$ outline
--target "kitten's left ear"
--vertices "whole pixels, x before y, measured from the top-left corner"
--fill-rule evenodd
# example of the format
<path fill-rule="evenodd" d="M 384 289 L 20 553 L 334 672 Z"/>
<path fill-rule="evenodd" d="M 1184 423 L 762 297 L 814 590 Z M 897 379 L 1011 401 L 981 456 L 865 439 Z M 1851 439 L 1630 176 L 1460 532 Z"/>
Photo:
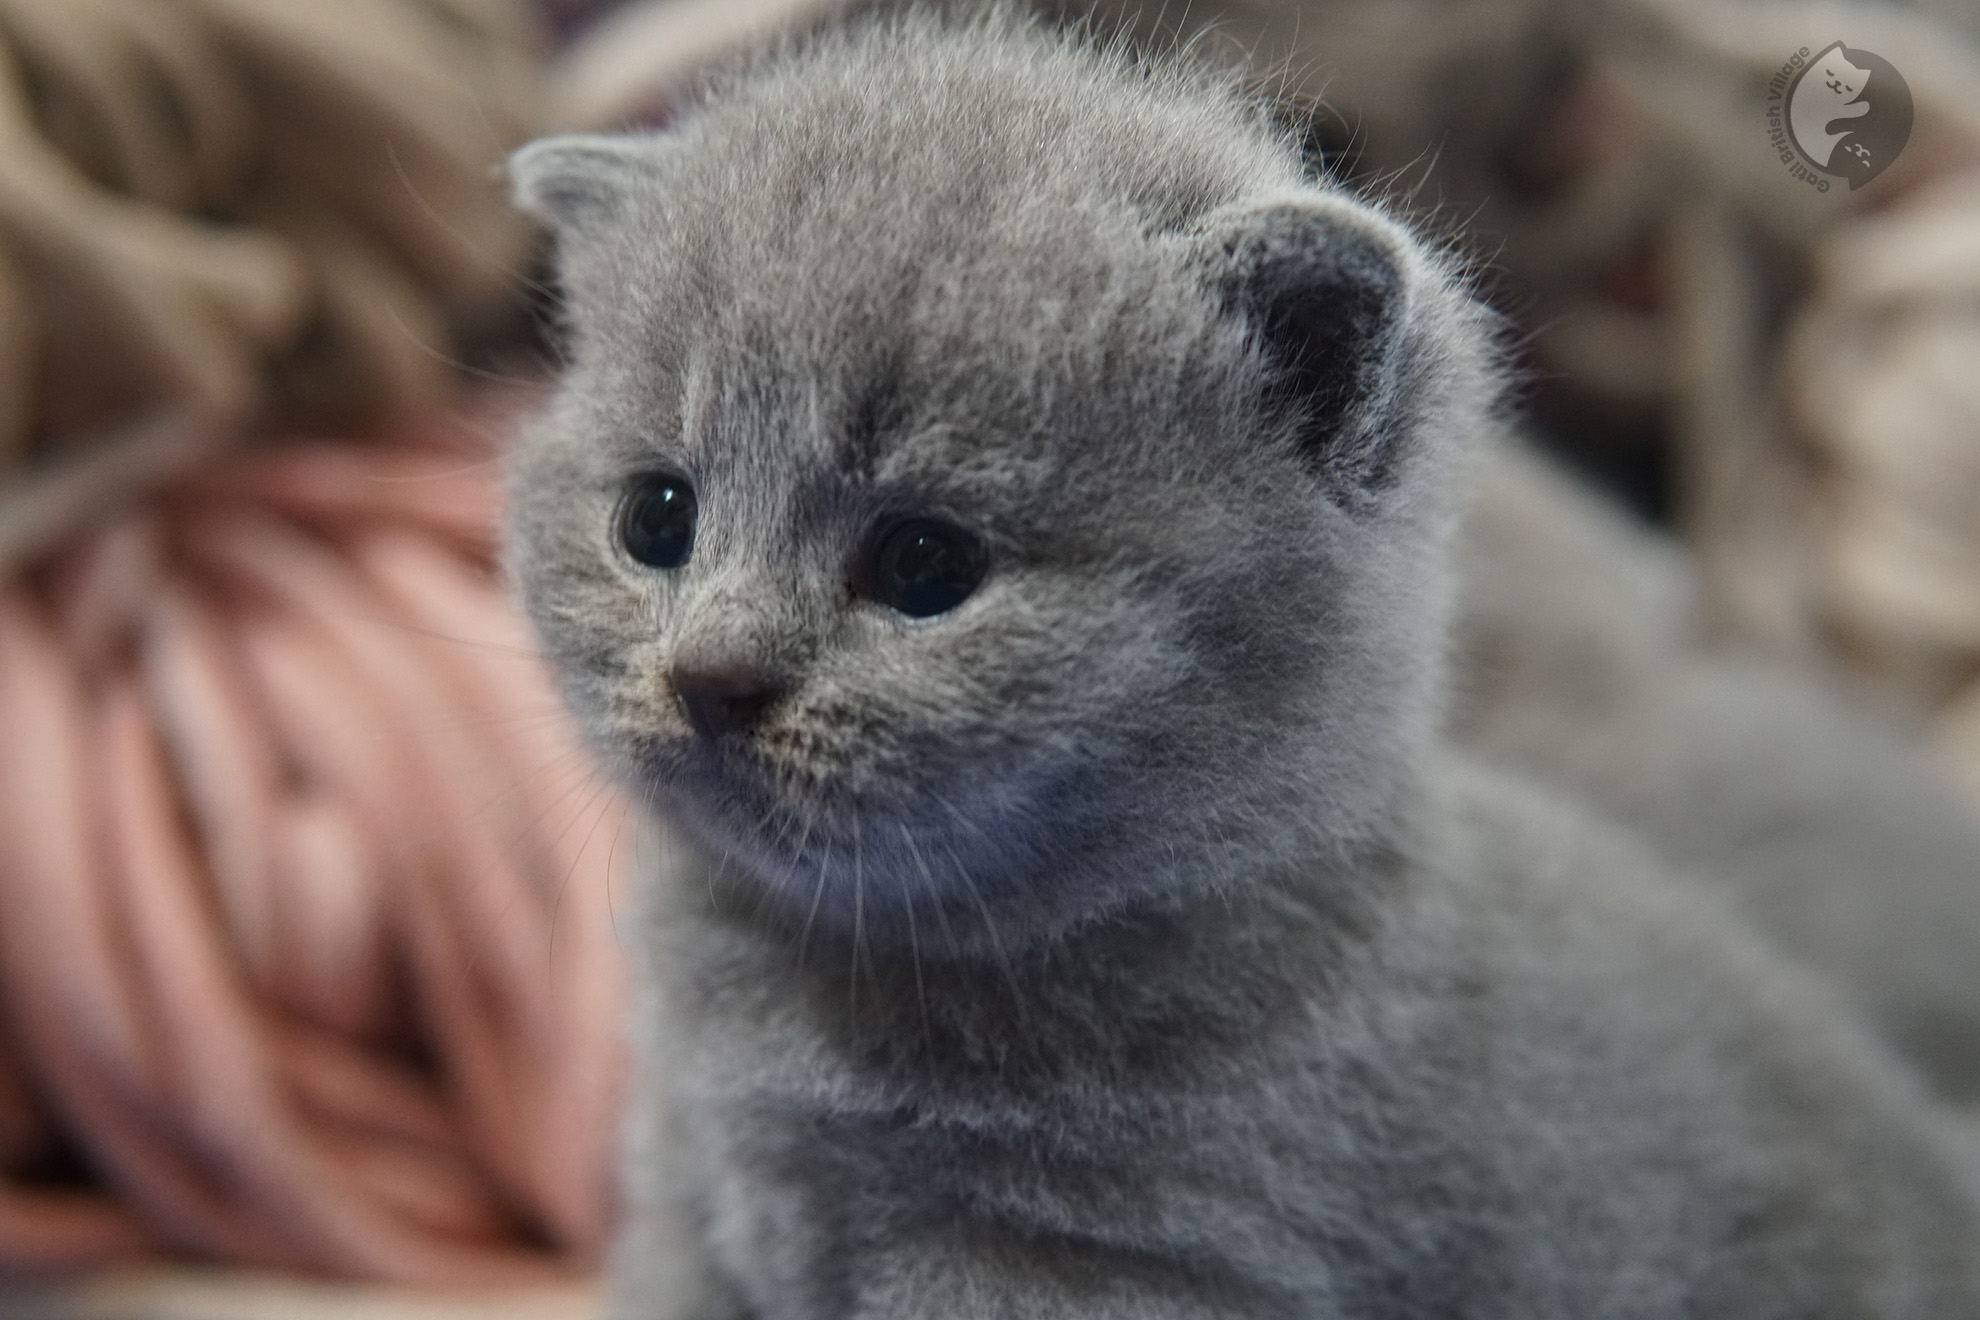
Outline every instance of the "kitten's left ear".
<path fill-rule="evenodd" d="M 1372 212 L 1324 193 L 1297 193 L 1214 212 L 1197 236 L 1213 289 L 1226 311 L 1246 321 L 1274 371 L 1273 391 L 1299 412 L 1299 442 L 1304 459 L 1340 497 L 1350 500 L 1384 484 L 1396 457 L 1389 422 L 1401 376 L 1400 350 L 1408 289 L 1408 240 Z"/>
<path fill-rule="evenodd" d="M 666 137 L 655 134 L 572 134 L 541 139 L 524 145 L 510 156 L 508 166 L 516 205 L 561 232 L 577 231 L 616 212 L 654 169 L 665 150 Z"/>

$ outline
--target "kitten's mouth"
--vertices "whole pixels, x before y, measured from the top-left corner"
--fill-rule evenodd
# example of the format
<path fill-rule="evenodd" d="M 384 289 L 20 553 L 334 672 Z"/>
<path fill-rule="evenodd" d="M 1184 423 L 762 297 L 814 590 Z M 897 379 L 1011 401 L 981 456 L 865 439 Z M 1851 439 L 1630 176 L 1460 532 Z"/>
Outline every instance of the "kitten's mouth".
<path fill-rule="evenodd" d="M 799 774 L 745 738 L 693 739 L 678 747 L 663 771 L 653 776 L 663 795 L 711 845 L 752 865 L 776 872 L 813 866 L 839 850 L 857 831 L 861 807 L 830 776 Z"/>
<path fill-rule="evenodd" d="M 773 901 L 805 924 L 875 923 L 927 913 L 939 924 L 950 911 L 964 911 L 973 922 L 988 878 L 1014 862 L 1021 850 L 1013 813 L 998 810 L 982 789 L 945 793 L 922 784 L 899 791 L 861 791 L 846 784 L 846 773 L 800 775 L 746 742 L 696 740 L 660 779 L 675 816 L 709 848 L 733 861 L 759 899 Z"/>

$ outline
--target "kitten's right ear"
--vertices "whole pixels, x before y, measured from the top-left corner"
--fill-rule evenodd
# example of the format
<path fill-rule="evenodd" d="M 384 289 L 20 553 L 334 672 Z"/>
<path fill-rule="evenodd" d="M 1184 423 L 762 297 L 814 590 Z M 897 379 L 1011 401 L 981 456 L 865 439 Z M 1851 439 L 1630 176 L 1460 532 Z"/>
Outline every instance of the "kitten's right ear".
<path fill-rule="evenodd" d="M 664 137 L 652 134 L 638 135 L 572 134 L 541 139 L 527 144 L 511 154 L 508 164 L 515 204 L 560 232 L 578 231 L 616 212 L 651 172 L 664 151 Z"/>

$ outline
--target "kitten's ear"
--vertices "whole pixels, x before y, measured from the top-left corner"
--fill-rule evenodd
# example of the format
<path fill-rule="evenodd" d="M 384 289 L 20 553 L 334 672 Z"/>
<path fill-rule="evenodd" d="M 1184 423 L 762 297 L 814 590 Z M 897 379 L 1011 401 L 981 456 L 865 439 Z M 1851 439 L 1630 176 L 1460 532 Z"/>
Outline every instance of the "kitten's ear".
<path fill-rule="evenodd" d="M 576 134 L 544 138 L 527 144 L 510 155 L 508 166 L 516 205 L 559 231 L 576 231 L 615 212 L 650 174 L 665 151 L 665 138 L 659 135 L 611 135 Z"/>
<path fill-rule="evenodd" d="M 1213 288 L 1225 310 L 1247 322 L 1275 372 L 1274 390 L 1300 411 L 1299 443 L 1304 457 L 1337 494 L 1348 499 L 1384 484 L 1394 460 L 1388 417 L 1400 374 L 1399 350 L 1407 293 L 1405 240 L 1356 206 L 1316 193 L 1290 195 L 1215 212 L 1198 235 Z"/>

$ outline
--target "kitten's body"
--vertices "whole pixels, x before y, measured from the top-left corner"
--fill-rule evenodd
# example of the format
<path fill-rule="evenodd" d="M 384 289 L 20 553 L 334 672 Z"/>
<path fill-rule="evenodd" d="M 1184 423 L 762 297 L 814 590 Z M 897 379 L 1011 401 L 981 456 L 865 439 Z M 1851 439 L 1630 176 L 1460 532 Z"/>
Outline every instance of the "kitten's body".
<path fill-rule="evenodd" d="M 1973 1316 L 1971 1196 L 1904 1080 L 1847 1028 L 1843 1007 L 1748 944 L 1731 917 L 1559 802 L 1454 763 L 1436 769 L 1439 853 L 1277 879 L 1107 923 L 1000 968 L 883 957 L 855 978 L 848 947 L 795 950 L 744 918 L 692 903 L 663 917 L 655 964 L 663 991 L 641 1035 L 684 1139 L 648 1196 L 696 1192 L 663 1232 L 692 1226 L 747 1306 L 685 1309 L 679 1276 L 648 1279 L 621 1300 L 621 1315 L 1235 1317 Z M 678 853 L 667 895 L 707 882 L 703 864 Z M 636 1229 L 623 1260 L 637 1270 L 656 1248 Z"/>
<path fill-rule="evenodd" d="M 852 1317 L 1980 1316 L 1978 1183 L 1926 1102 L 1818 987 L 1772 959 L 1729 914 L 1560 802 L 1472 767 L 1438 746 L 1438 693 L 1458 455 L 1492 431 L 1492 374 L 1481 318 L 1448 270 L 1381 215 L 1304 179 L 1295 149 L 1221 85 L 1071 47 L 1003 19 L 955 29 L 916 19 L 836 38 L 729 83 L 667 139 L 551 142 L 517 159 L 523 198 L 560 225 L 577 342 L 571 376 L 516 465 L 512 553 L 526 601 L 600 750 L 681 829 L 642 888 L 652 997 L 638 1031 L 654 1102 L 635 1122 L 640 1208 L 620 1251 L 618 1313 L 627 1320 Z M 973 528 L 991 567 L 957 604 L 912 620 L 873 596 L 870 546 L 905 515 Z M 648 471 L 695 487 L 693 556 L 646 568 L 613 543 L 616 502 Z M 749 706 L 709 717 L 710 672 Z"/>

